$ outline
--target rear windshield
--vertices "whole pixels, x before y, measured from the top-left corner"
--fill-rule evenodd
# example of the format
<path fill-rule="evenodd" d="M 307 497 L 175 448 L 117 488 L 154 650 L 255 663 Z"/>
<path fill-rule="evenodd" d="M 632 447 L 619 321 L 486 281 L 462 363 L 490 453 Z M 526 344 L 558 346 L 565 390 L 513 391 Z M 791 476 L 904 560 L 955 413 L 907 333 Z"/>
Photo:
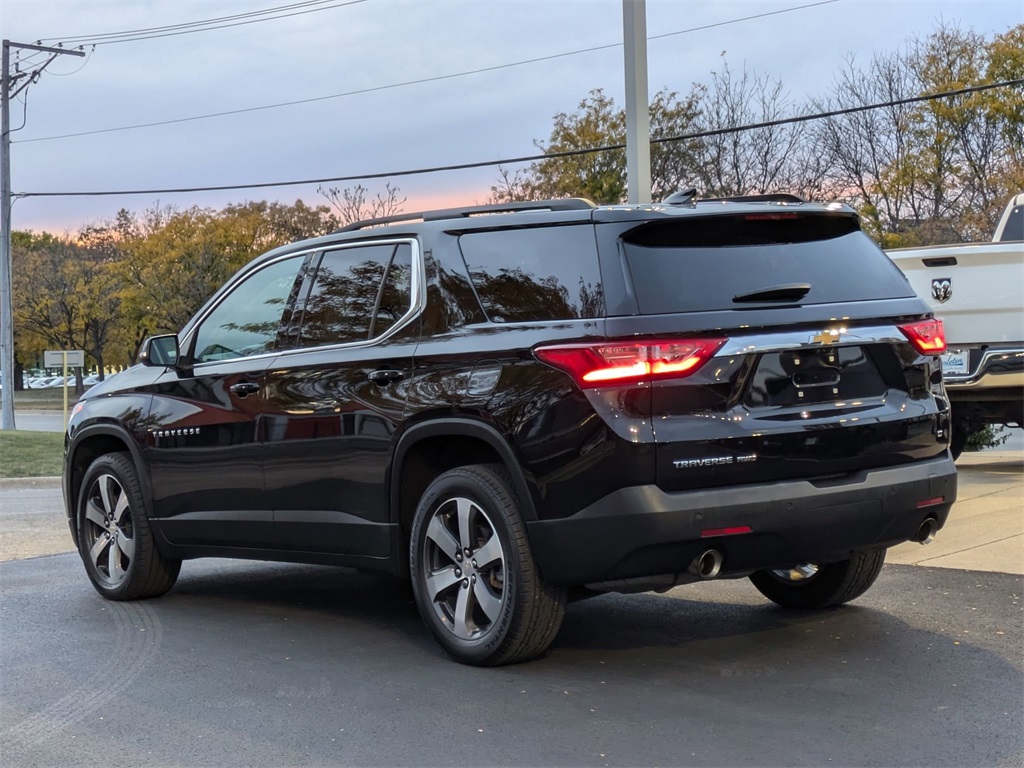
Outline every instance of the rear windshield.
<path fill-rule="evenodd" d="M 1018 241 L 1024 240 L 1024 206 L 1015 206 L 1008 217 L 1000 240 L 1001 242 Z"/>
<path fill-rule="evenodd" d="M 850 216 L 788 214 L 756 214 L 743 217 L 725 216 L 667 222 L 650 222 L 623 235 L 624 251 L 641 314 L 653 314 L 731 309 L 787 303 L 814 304 L 911 297 L 915 294 L 906 279 L 875 243 L 859 230 L 857 221 Z M 779 301 L 758 301 L 755 296 L 775 286 L 810 286 L 799 298 L 792 297 Z"/>

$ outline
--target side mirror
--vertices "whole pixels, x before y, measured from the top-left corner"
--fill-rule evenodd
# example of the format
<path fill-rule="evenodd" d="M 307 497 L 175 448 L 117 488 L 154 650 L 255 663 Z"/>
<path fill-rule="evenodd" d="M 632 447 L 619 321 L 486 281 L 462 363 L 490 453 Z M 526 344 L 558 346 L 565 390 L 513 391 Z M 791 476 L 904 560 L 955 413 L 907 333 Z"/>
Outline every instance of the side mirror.
<path fill-rule="evenodd" d="M 148 337 L 144 340 L 138 356 L 139 362 L 147 366 L 175 367 L 178 359 L 179 353 L 178 339 L 175 333 Z"/>

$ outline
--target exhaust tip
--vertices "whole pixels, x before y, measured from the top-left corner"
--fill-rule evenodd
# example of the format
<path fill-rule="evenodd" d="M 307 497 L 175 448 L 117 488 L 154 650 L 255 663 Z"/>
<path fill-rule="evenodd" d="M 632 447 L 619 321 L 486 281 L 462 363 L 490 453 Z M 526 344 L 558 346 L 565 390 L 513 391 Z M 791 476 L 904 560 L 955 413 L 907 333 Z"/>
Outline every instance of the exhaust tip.
<path fill-rule="evenodd" d="M 717 577 L 721 570 L 723 562 L 723 557 L 720 551 L 713 549 L 709 549 L 704 552 L 695 559 L 691 565 L 691 571 L 701 579 L 713 579 Z"/>
<path fill-rule="evenodd" d="M 937 521 L 934 517 L 928 517 L 923 520 L 918 529 L 915 538 L 917 542 L 923 545 L 929 544 L 934 541 L 937 530 L 938 530 Z"/>

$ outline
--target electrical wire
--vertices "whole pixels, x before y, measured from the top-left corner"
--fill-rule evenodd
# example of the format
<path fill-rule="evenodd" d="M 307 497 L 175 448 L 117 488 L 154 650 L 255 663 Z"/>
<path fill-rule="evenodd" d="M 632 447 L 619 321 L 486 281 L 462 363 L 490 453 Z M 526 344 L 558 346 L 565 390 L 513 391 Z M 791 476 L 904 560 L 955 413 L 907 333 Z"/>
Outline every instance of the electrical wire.
<path fill-rule="evenodd" d="M 23 119 L 22 123 L 18 128 L 10 129 L 7 134 L 12 134 L 25 128 L 27 121 L 27 104 L 28 92 L 26 88 L 24 92 L 23 96 L 15 97 L 15 100 L 20 101 L 23 106 Z"/>
<path fill-rule="evenodd" d="M 617 144 L 508 158 L 412 169 L 290 181 L 158 189 L 54 192 L 34 192 L 16 193 L 17 197 L 83 197 L 169 194 L 271 188 L 404 177 L 451 171 L 518 164 L 613 151 L 626 149 L 626 144 Z M 662 144 L 804 122 L 869 111 L 877 109 L 929 101 L 990 90 L 997 88 L 1024 85 L 1024 78 L 967 87 L 938 93 L 775 120 L 740 126 L 652 139 L 651 143 Z"/>
<path fill-rule="evenodd" d="M 229 23 L 205 26 L 157 34 L 152 34 L 98 41 L 92 44 L 98 45 L 110 45 L 129 42 L 133 42 L 184 35 L 199 32 L 223 29 L 268 21 L 288 18 L 331 9 L 365 3 L 369 0 L 347 0 L 343 2 L 337 2 L 331 5 L 300 10 L 289 13 L 267 16 Z"/>
<path fill-rule="evenodd" d="M 16 143 L 26 143 L 57 140 L 183 123 L 312 103 L 457 78 L 573 56 L 596 51 L 622 47 L 622 42 L 596 46 L 475 69 L 348 91 L 340 93 L 206 114 L 95 130 L 39 137 L 20 140 Z M 822 0 L 812 3 L 723 21 L 648 37 L 649 41 L 710 29 L 713 28 L 816 7 L 835 3 L 841 0 Z"/>
<path fill-rule="evenodd" d="M 86 67 L 90 61 L 95 50 L 95 44 L 87 54 L 82 64 L 71 72 L 63 73 L 51 71 L 48 73 L 53 76 L 68 76 L 76 74 Z"/>
<path fill-rule="evenodd" d="M 265 15 L 297 8 L 328 3 L 333 0 L 306 0 L 297 3 L 238 14 L 156 27 L 87 35 L 71 36 L 59 36 L 40 39 L 39 43 L 61 41 L 65 43 L 76 43 L 93 42 L 107 38 L 117 38 L 142 34 L 156 33 L 212 24 Z"/>

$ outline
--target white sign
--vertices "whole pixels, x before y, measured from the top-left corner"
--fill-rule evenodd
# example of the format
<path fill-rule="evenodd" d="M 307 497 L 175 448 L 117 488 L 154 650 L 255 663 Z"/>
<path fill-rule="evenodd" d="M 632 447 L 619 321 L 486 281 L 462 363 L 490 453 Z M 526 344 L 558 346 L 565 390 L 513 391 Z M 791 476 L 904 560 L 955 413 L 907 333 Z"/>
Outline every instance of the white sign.
<path fill-rule="evenodd" d="M 84 367 L 85 363 L 83 350 L 78 350 L 56 351 L 48 350 L 44 352 L 44 368 L 63 368 L 64 364 L 64 356 L 67 355 L 67 366 L 70 368 L 79 368 Z"/>

